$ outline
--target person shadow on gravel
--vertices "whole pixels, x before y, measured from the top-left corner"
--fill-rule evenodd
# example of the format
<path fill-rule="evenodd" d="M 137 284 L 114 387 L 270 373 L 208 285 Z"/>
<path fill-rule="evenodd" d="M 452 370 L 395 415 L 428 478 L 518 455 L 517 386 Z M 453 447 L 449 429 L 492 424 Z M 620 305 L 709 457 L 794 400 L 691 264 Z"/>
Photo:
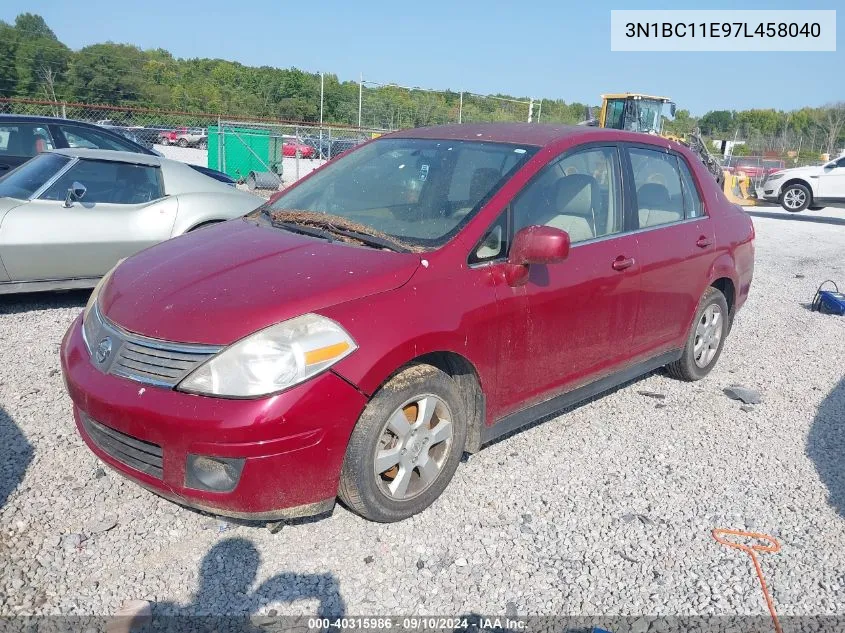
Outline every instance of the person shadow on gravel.
<path fill-rule="evenodd" d="M 0 406 L 0 509 L 4 506 L 8 498 L 23 480 L 34 453 L 33 448 L 13 419 L 4 409 Z"/>
<path fill-rule="evenodd" d="M 201 561 L 199 585 L 194 602 L 185 606 L 170 602 L 156 602 L 151 604 L 141 601 L 132 601 L 135 605 L 117 616 L 107 628 L 110 633 L 157 631 L 235 632 L 284 631 L 309 628 L 308 621 L 317 618 L 332 619 L 345 616 L 345 603 L 340 595 L 338 582 L 332 574 L 310 574 L 282 573 L 272 577 L 253 590 L 261 555 L 250 541 L 238 537 L 225 539 L 212 547 Z M 316 614 L 308 616 L 279 616 L 271 609 L 266 616 L 253 615 L 267 604 L 280 604 L 309 599 L 319 601 Z"/>
<path fill-rule="evenodd" d="M 826 397 L 819 406 L 807 439 L 806 453 L 813 462 L 821 480 L 828 489 L 828 502 L 841 516 L 845 518 L 845 378 L 843 378 Z"/>

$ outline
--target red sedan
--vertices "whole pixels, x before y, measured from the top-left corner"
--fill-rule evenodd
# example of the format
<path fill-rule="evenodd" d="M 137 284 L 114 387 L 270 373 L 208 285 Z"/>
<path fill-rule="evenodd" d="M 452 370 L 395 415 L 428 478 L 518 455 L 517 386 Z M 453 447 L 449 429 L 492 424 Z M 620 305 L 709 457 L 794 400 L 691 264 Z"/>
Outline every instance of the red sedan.
<path fill-rule="evenodd" d="M 740 208 L 730 203 L 697 158 L 686 148 L 660 138 L 614 130 L 522 124 L 480 124 L 408 130 L 381 137 L 320 168 L 250 215 L 163 243 L 127 259 L 106 276 L 62 342 L 61 360 L 79 431 L 91 450 L 112 468 L 167 498 L 223 515 L 253 518 L 284 518 L 328 512 L 339 495 L 350 508 L 375 521 L 397 521 L 425 509 L 446 488 L 462 456 L 513 430 L 661 366 L 681 381 L 703 379 L 717 362 L 734 318 L 748 295 L 754 260 L 752 221 Z"/>
<path fill-rule="evenodd" d="M 282 148 L 284 157 L 295 157 L 298 151 L 301 158 L 313 158 L 315 154 L 315 148 L 309 145 L 293 140 L 284 140 Z"/>

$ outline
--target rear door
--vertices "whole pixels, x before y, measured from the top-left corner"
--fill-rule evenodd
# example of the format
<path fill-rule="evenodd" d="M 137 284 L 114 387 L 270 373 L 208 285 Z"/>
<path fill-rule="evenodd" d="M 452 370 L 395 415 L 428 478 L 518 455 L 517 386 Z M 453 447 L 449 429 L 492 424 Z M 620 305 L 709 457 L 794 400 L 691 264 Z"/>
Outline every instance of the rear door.
<path fill-rule="evenodd" d="M 641 297 L 633 339 L 634 355 L 650 357 L 682 345 L 695 309 L 707 283 L 709 270 L 716 256 L 713 220 L 708 216 L 692 171 L 682 155 L 654 146 L 627 145 L 630 196 L 636 208 L 635 219 L 638 223 L 637 238 L 640 256 L 640 285 Z"/>
<path fill-rule="evenodd" d="M 118 260 L 169 237 L 175 220 L 178 204 L 177 199 L 164 196 L 158 167 L 108 161 L 80 160 L 66 172 L 38 198 L 9 211 L 0 227 L 3 262 L 12 281 L 25 281 L 99 277 L 110 269 Z M 76 181 L 87 188 L 82 200 L 73 202 L 69 208 L 64 205 L 67 191 Z"/>

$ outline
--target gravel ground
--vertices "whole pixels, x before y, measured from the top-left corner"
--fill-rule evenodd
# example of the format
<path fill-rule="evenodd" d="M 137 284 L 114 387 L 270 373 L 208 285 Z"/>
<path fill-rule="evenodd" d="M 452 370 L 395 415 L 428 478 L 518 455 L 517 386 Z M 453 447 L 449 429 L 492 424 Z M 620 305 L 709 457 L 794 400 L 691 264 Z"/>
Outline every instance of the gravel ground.
<path fill-rule="evenodd" d="M 709 533 L 715 526 L 760 531 L 780 538 L 782 552 L 761 557 L 780 615 L 845 614 L 845 379 L 845 319 L 811 313 L 807 307 L 819 282 L 830 277 L 845 283 L 845 234 L 845 212 L 827 210 L 813 223 L 796 216 L 757 218 L 757 272 L 750 299 L 739 316 L 717 369 L 696 385 L 675 382 L 659 372 L 491 446 L 462 464 L 444 496 L 429 510 L 401 524 L 370 524 L 338 506 L 329 518 L 285 526 L 277 535 L 261 527 L 233 524 L 178 507 L 101 468 L 76 433 L 59 371 L 58 348 L 62 334 L 86 302 L 85 293 L 0 298 L 0 614 L 109 614 L 129 599 L 150 600 L 159 613 L 262 613 L 431 614 L 478 613 L 668 615 L 766 614 L 766 610 L 748 556 L 715 543 Z M 747 411 L 721 391 L 735 382 L 761 391 L 763 402 Z M 637 393 L 645 390 L 665 395 L 660 399 Z"/>

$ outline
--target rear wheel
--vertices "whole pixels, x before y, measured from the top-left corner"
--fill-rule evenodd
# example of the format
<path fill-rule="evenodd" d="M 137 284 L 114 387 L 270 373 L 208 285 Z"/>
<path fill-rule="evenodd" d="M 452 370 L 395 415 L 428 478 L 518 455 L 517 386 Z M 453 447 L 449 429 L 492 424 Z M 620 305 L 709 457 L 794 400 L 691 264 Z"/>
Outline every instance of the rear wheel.
<path fill-rule="evenodd" d="M 783 191 L 781 195 L 781 205 L 786 211 L 795 213 L 802 211 L 808 207 L 812 200 L 812 193 L 806 185 L 799 183 L 794 183 L 787 186 Z"/>
<path fill-rule="evenodd" d="M 725 297 L 717 288 L 709 287 L 700 300 L 688 338 L 680 359 L 668 365 L 667 370 L 670 375 L 680 380 L 695 381 L 704 378 L 714 367 L 721 353 L 728 330 L 730 314 Z"/>
<path fill-rule="evenodd" d="M 179 147 L 180 147 L 184 148 L 188 146 L 188 140 L 184 138 L 180 138 L 177 143 Z"/>
<path fill-rule="evenodd" d="M 339 494 L 346 505 L 365 518 L 379 522 L 392 522 L 404 519 L 424 510 L 443 492 L 457 469 L 465 444 L 466 424 L 462 402 L 457 385 L 447 374 L 432 366 L 421 364 L 410 367 L 396 375 L 379 390 L 364 410 L 351 436 L 342 467 Z"/>

